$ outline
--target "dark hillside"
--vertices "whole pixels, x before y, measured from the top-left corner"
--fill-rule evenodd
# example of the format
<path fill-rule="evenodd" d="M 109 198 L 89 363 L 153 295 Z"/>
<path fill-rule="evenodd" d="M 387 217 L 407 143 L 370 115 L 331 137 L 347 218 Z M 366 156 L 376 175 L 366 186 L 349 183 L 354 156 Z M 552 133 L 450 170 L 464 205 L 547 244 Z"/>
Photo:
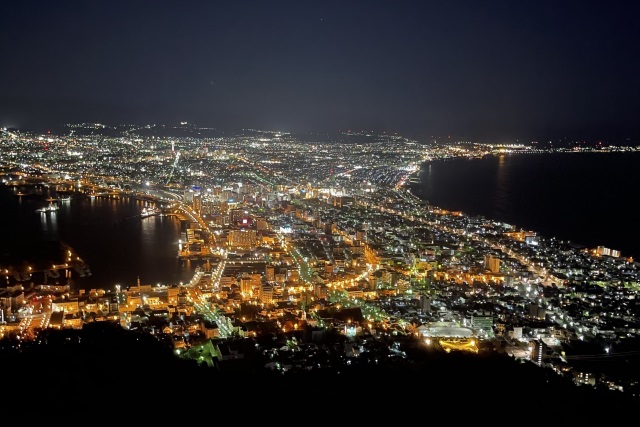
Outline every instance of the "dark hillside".
<path fill-rule="evenodd" d="M 589 420 L 604 416 L 616 418 L 629 411 L 636 400 L 620 392 L 598 391 L 590 387 L 578 387 L 548 370 L 499 355 L 478 356 L 459 353 L 428 353 L 412 355 L 412 360 L 378 366 L 363 365 L 334 372 L 314 371 L 286 374 L 256 369 L 257 360 L 245 360 L 231 371 L 202 367 L 176 357 L 172 350 L 149 335 L 125 330 L 114 324 L 102 322 L 87 325 L 81 330 L 45 331 L 38 342 L 22 343 L 19 348 L 7 339 L 1 341 L 0 358 L 4 372 L 4 402 L 10 402 L 17 412 L 35 410 L 45 413 L 60 410 L 98 414 L 108 405 L 134 405 L 147 411 L 164 411 L 167 405 L 186 406 L 206 410 L 210 406 L 248 410 L 243 416 L 269 419 L 270 415 L 255 408 L 287 413 L 316 413 L 321 407 L 323 412 L 346 408 L 358 419 L 369 418 L 373 421 L 380 412 L 399 413 L 403 419 L 415 419 L 445 411 L 452 417 L 514 416 L 537 413 L 552 420 Z"/>

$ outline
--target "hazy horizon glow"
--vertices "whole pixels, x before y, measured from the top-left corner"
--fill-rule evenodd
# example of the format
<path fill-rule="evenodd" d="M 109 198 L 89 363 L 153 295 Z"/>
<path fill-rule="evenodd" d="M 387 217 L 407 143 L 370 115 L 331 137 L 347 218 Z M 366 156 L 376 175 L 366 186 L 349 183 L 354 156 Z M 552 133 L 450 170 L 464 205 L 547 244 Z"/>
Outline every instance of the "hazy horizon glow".
<path fill-rule="evenodd" d="M 4 6 L 0 43 L 5 61 L 0 71 L 0 127 L 41 127 L 70 122 L 146 123 L 187 121 L 222 129 L 253 128 L 301 132 L 351 130 L 395 132 L 407 135 L 453 135 L 467 138 L 508 140 L 569 137 L 586 138 L 640 138 L 640 78 L 640 27 L 636 24 L 640 3 L 583 1 L 493 2 L 457 1 L 442 3 L 415 1 L 396 2 L 366 1 L 310 3 L 291 1 L 198 2 L 186 5 L 162 0 L 125 2 L 14 2 Z"/>

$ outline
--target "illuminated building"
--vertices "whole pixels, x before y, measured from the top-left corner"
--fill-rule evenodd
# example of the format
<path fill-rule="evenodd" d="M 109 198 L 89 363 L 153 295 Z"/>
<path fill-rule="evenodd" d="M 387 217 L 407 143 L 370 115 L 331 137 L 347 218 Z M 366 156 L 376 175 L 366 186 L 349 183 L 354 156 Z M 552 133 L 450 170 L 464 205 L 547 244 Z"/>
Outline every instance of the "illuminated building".
<path fill-rule="evenodd" d="M 264 304 L 272 304 L 273 300 L 273 292 L 274 290 L 272 285 L 270 284 L 264 284 L 258 289 L 260 289 L 259 296 L 260 302 Z"/>
<path fill-rule="evenodd" d="M 257 234 L 255 230 L 231 230 L 228 235 L 228 245 L 232 247 L 247 248 L 254 248 L 257 244 Z"/>
<path fill-rule="evenodd" d="M 423 294 L 424 295 L 420 295 L 419 306 L 421 313 L 426 314 L 424 313 L 429 313 L 431 310 L 431 300 L 428 296 Z"/>
<path fill-rule="evenodd" d="M 267 265 L 265 268 L 265 277 L 267 281 L 275 281 L 275 267 L 272 265 Z"/>
<path fill-rule="evenodd" d="M 500 267 L 500 258 L 495 257 L 491 255 L 489 255 L 484 257 L 484 266 L 485 268 L 493 273 L 499 273 Z"/>
<path fill-rule="evenodd" d="M 229 220 L 231 224 L 237 224 L 241 223 L 242 219 L 245 217 L 246 213 L 243 209 L 239 209 L 235 208 L 236 209 L 231 209 L 229 212 Z"/>
<path fill-rule="evenodd" d="M 602 255 L 615 257 L 619 257 L 621 256 L 620 251 L 611 249 L 603 246 L 598 246 L 596 250 L 597 255 Z"/>
<path fill-rule="evenodd" d="M 252 278 L 247 275 L 246 275 L 240 278 L 240 292 L 241 292 L 243 296 L 250 296 L 252 293 Z"/>
<path fill-rule="evenodd" d="M 195 193 L 193 196 L 193 208 L 194 212 L 198 215 L 201 215 L 202 211 L 202 197 L 201 193 Z"/>
<path fill-rule="evenodd" d="M 493 325 L 494 319 L 492 314 L 488 312 L 474 312 L 471 317 L 471 324 L 472 328 L 476 329 L 480 329 L 492 335 L 493 331 Z"/>

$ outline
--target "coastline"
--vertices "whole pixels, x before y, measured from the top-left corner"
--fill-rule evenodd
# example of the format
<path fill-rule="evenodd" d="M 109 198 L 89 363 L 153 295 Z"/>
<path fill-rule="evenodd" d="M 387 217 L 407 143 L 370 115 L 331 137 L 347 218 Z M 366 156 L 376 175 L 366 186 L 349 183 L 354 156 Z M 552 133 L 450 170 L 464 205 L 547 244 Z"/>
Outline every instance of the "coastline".
<path fill-rule="evenodd" d="M 430 159 L 421 163 L 419 168 L 408 177 L 404 188 L 407 193 L 435 208 L 462 213 L 471 218 L 483 218 L 513 225 L 517 228 L 535 233 L 542 237 L 560 239 L 595 248 L 599 246 L 621 252 L 623 256 L 637 258 L 640 254 L 640 245 L 632 238 L 633 214 L 626 208 L 625 185 L 632 187 L 637 179 L 617 166 L 618 159 L 625 159 L 631 165 L 640 154 L 638 150 L 620 151 L 567 151 L 549 152 L 494 154 L 480 158 L 467 159 L 463 158 Z M 506 174 L 501 186 L 502 217 L 491 215 L 497 209 L 487 201 L 493 193 L 478 202 L 478 191 L 468 190 L 475 182 L 468 184 L 462 180 L 452 183 L 450 169 L 461 171 L 462 162 L 464 162 L 464 171 L 469 175 L 478 172 L 472 179 L 483 181 L 482 174 Z M 473 206 L 483 213 L 471 213 L 463 208 L 450 206 L 453 203 L 442 203 L 425 196 L 426 191 L 420 191 L 420 186 L 425 186 L 424 175 L 429 166 L 432 171 L 431 192 L 454 202 Z M 529 186 L 522 184 L 519 175 L 512 176 L 515 167 L 512 162 L 519 167 L 530 161 L 537 166 L 530 166 Z M 561 180 L 566 176 L 557 171 L 560 167 L 571 168 L 575 176 L 566 178 L 574 182 L 565 187 L 582 184 L 583 188 L 577 188 L 575 193 L 561 187 Z M 554 176 L 546 181 L 533 181 L 548 170 Z M 562 156 L 571 154 L 576 155 L 576 162 Z M 508 216 L 514 217 L 519 210 L 523 218 L 504 218 Z M 443 184 L 446 188 L 447 193 L 439 188 Z M 560 230 L 556 234 L 547 230 Z M 586 180 L 580 176 L 594 177 Z M 535 209 L 542 213 L 534 215 Z M 562 163 L 551 164 L 554 160 Z M 478 166 L 482 161 L 485 167 Z M 545 210 L 544 206 L 553 207 Z M 442 167 L 446 162 L 446 170 Z"/>
<path fill-rule="evenodd" d="M 48 285 L 69 283 L 74 290 L 111 289 L 117 284 L 128 286 L 135 284 L 138 275 L 144 283 L 174 284 L 186 280 L 196 263 L 186 265 L 178 260 L 177 255 L 181 226 L 178 221 L 158 215 L 148 217 L 143 223 L 140 212 L 148 202 L 132 198 L 112 199 L 97 197 L 92 199 L 87 195 L 76 195 L 68 202 L 60 202 L 60 211 L 52 215 L 34 213 L 34 208 L 42 204 L 47 195 L 40 194 L 36 196 L 23 198 L 19 202 L 15 189 L 2 185 L 0 191 L 5 202 L 4 209 L 9 218 L 3 225 L 3 240 L 0 264 L 5 270 L 18 271 L 27 266 L 38 272 L 34 277 L 36 284 L 46 283 L 44 273 L 67 262 L 71 278 L 67 277 L 60 267 L 58 272 L 45 277 Z M 17 281 L 12 277 L 2 282 L 11 286 L 21 283 L 27 286 L 31 281 Z M 73 263 L 65 256 L 64 247 L 71 250 Z M 138 221 L 123 221 L 128 217 L 141 219 Z"/>

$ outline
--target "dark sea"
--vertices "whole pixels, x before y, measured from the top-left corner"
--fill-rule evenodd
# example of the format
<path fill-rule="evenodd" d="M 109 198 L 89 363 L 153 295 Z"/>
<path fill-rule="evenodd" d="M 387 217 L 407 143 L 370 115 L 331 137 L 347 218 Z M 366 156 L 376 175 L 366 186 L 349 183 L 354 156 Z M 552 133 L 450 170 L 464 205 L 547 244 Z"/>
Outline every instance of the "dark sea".
<path fill-rule="evenodd" d="M 35 267 L 61 260 L 57 257 L 60 242 L 70 245 L 87 265 L 90 273 L 83 276 L 73 273 L 71 289 L 113 289 L 117 283 L 124 288 L 136 285 L 139 276 L 141 284 L 158 284 L 167 285 L 188 282 L 194 275 L 196 264 L 178 259 L 178 244 L 184 233 L 182 222 L 174 217 L 163 216 L 139 217 L 140 213 L 147 202 L 132 198 L 114 199 L 73 195 L 69 201 L 56 201 L 60 208 L 56 213 L 40 213 L 35 210 L 47 205 L 47 198 L 58 196 L 52 188 L 43 186 L 24 188 L 0 186 L 0 203 L 2 214 L 0 225 L 0 266 L 22 266 L 26 260 Z M 18 192 L 24 192 L 25 196 L 17 196 Z"/>
<path fill-rule="evenodd" d="M 546 237 L 554 237 L 590 247 L 603 246 L 620 251 L 622 256 L 631 256 L 636 260 L 640 255 L 640 225 L 638 221 L 640 209 L 637 204 L 640 185 L 640 152 L 586 153 L 509 154 L 473 159 L 456 158 L 452 160 L 426 162 L 410 186 L 413 193 L 440 208 L 501 221 Z"/>

